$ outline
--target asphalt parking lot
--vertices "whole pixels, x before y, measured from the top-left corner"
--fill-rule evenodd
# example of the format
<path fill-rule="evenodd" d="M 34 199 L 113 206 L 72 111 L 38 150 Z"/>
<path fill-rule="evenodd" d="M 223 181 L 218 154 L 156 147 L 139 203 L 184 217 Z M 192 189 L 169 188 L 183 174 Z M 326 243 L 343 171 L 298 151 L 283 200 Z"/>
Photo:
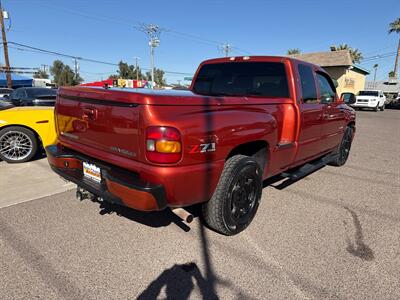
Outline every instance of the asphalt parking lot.
<path fill-rule="evenodd" d="M 383 112 L 357 111 L 357 132 L 349 160 L 343 168 L 326 167 L 283 189 L 276 182 L 264 188 L 262 203 L 255 219 L 250 227 L 238 236 L 224 237 L 202 226 L 198 218 L 187 228 L 168 212 L 145 214 L 123 209 L 112 212 L 97 203 L 89 201 L 77 202 L 72 186 L 64 183 L 47 169 L 45 159 L 24 165 L 10 166 L 0 161 L 0 185 L 1 189 L 0 210 L 0 299 L 188 299 L 400 299 L 400 111 L 387 110 Z M 30 179 L 35 174 L 32 170 L 39 170 L 34 183 Z"/>

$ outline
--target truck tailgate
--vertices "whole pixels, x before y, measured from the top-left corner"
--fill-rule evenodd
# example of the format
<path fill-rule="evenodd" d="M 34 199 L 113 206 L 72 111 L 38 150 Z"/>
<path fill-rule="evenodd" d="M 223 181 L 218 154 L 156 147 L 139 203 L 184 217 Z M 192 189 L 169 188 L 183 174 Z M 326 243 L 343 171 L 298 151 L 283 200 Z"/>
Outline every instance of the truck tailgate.
<path fill-rule="evenodd" d="M 87 92 L 83 95 L 71 95 L 71 93 L 65 93 L 61 90 L 58 97 L 56 105 L 56 123 L 60 142 L 73 141 L 75 146 L 81 144 L 101 151 L 108 152 L 137 160 L 138 152 L 138 142 L 140 133 L 138 129 L 139 117 L 139 108 L 137 104 L 120 101 L 103 100 L 94 90 L 93 94 Z M 78 151 L 81 149 L 73 149 Z"/>

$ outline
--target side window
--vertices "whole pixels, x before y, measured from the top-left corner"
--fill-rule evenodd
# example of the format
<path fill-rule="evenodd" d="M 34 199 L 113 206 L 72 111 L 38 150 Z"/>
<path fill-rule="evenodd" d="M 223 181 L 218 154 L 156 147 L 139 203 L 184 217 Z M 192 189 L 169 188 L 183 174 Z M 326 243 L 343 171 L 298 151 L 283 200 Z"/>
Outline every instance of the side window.
<path fill-rule="evenodd" d="M 321 73 L 317 73 L 317 79 L 320 91 L 320 95 L 321 99 L 320 98 L 320 103 L 324 104 L 328 104 L 334 102 L 336 92 L 330 80 L 325 75 Z"/>
<path fill-rule="evenodd" d="M 313 75 L 313 71 L 311 67 L 306 65 L 300 64 L 298 66 L 298 71 L 300 76 L 302 95 L 302 99 L 304 103 L 318 103 L 317 94 L 315 80 Z"/>

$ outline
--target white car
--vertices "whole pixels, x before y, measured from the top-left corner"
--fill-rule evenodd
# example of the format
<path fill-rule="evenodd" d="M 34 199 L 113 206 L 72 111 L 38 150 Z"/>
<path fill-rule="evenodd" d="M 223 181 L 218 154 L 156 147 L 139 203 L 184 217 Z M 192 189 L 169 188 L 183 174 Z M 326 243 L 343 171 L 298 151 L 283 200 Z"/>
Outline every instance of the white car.
<path fill-rule="evenodd" d="M 0 98 L 5 98 L 5 96 L 9 96 L 9 95 L 13 90 L 14 89 L 4 88 L 0 88 Z"/>
<path fill-rule="evenodd" d="M 363 90 L 365 91 L 360 91 L 357 97 L 356 98 L 356 102 L 350 105 L 354 108 L 368 108 L 373 109 L 376 111 L 381 110 L 382 112 L 385 108 L 386 97 L 382 91 L 380 90 Z"/>

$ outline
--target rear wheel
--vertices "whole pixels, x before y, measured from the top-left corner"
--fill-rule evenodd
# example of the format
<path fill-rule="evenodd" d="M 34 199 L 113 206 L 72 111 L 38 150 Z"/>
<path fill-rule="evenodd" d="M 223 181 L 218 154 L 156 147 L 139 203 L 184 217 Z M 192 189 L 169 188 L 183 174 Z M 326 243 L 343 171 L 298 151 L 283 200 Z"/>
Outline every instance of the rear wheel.
<path fill-rule="evenodd" d="M 352 127 L 348 126 L 345 131 L 340 145 L 339 146 L 337 152 L 337 156 L 334 161 L 331 162 L 330 165 L 337 166 L 341 166 L 345 164 L 348 158 L 350 151 L 353 137 L 353 133 L 354 131 Z"/>
<path fill-rule="evenodd" d="M 219 232 L 226 235 L 234 235 L 244 230 L 250 224 L 254 217 L 258 208 L 262 192 L 262 172 L 258 163 L 250 157 L 242 155 L 235 155 L 226 161 L 222 174 L 214 194 L 210 200 L 203 205 L 203 215 L 206 222 L 210 227 Z"/>
<path fill-rule="evenodd" d="M 37 139 L 34 133 L 30 130 L 26 128 L 22 127 L 15 126 L 11 126 L 4 129 L 0 130 L 0 159 L 1 159 L 9 163 L 19 163 L 29 161 L 36 153 L 38 148 L 38 144 Z"/>

